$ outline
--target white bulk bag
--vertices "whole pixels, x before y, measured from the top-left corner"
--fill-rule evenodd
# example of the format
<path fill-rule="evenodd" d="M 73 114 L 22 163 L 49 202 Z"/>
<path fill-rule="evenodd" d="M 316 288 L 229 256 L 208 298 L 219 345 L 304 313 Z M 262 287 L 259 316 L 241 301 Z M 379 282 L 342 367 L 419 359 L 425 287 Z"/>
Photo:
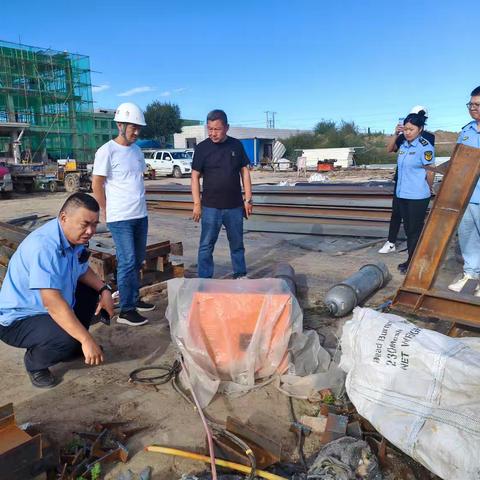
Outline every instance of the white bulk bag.
<path fill-rule="evenodd" d="M 357 411 L 371 423 L 388 440 L 443 479 L 454 480 L 480 479 L 480 338 L 452 338 L 430 330 L 420 328 L 398 316 L 356 307 L 352 319 L 345 324 L 341 341 L 342 355 L 340 366 L 347 373 L 346 390 Z"/>

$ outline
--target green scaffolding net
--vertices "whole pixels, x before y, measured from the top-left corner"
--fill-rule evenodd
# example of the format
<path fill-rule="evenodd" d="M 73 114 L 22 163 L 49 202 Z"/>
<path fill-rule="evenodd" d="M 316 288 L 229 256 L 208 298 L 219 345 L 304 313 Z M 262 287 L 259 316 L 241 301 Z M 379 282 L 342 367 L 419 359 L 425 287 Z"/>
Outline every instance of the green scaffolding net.
<path fill-rule="evenodd" d="M 0 123 L 17 122 L 30 124 L 22 140 L 22 154 L 27 154 L 35 161 L 44 161 L 48 159 L 70 158 L 82 162 L 92 162 L 95 154 L 94 119 L 89 56 L 38 48 L 0 41 Z M 8 156 L 8 146 L 10 141 L 9 137 L 0 137 L 0 156 Z"/>

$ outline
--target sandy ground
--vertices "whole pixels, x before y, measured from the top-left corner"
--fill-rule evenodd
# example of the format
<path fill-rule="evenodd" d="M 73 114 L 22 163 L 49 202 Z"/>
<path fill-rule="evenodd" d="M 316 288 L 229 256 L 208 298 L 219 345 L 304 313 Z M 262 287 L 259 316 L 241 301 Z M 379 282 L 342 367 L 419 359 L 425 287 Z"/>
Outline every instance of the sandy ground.
<path fill-rule="evenodd" d="M 13 401 L 18 423 L 31 422 L 59 443 L 68 442 L 72 431 L 87 431 L 94 422 L 127 421 L 129 428 L 148 427 L 128 442 L 130 460 L 127 465 L 117 465 L 110 469 L 105 478 L 113 479 L 128 468 L 138 474 L 147 464 L 153 467 L 155 480 L 180 478 L 182 474 L 203 468 L 197 463 L 144 452 L 143 447 L 152 443 L 201 451 L 205 443 L 201 421 L 190 406 L 168 385 L 155 388 L 128 383 L 129 372 L 150 362 L 156 365 L 173 363 L 175 354 L 164 315 L 167 302 L 165 293 L 153 298 L 158 308 L 147 315 L 151 321 L 148 325 L 137 328 L 119 325 L 94 325 L 92 332 L 105 349 L 106 361 L 103 366 L 92 368 L 84 366 L 81 361 L 55 366 L 52 371 L 64 380 L 54 389 L 44 391 L 33 388 L 23 369 L 23 351 L 0 344 L 0 364 L 2 368 L 2 388 L 0 392 L 0 406 Z M 344 321 L 328 318 L 321 301 L 329 287 L 350 275 L 366 263 L 384 260 L 393 276 L 388 285 L 368 300 L 367 305 L 379 305 L 392 296 L 403 280 L 395 266 L 406 259 L 406 253 L 379 255 L 377 251 L 382 242 L 372 245 L 347 253 L 341 252 L 355 245 L 358 240 L 312 238 L 299 235 L 246 233 L 245 238 L 249 275 L 253 277 L 267 277 L 277 262 L 289 262 L 297 272 L 298 298 L 304 310 L 305 321 L 322 322 L 327 336 L 327 346 L 334 347 Z M 250 419 L 268 435 L 284 443 L 286 453 L 294 447 L 295 437 L 289 431 L 288 399 L 271 385 L 240 398 L 217 397 L 207 409 L 210 415 L 220 420 L 231 414 L 243 420 Z M 150 241 L 165 239 L 184 242 L 186 276 L 196 276 L 196 257 L 200 228 L 192 220 L 153 213 L 150 217 Z M 39 193 L 31 195 L 15 195 L 12 199 L 0 201 L 0 220 L 31 214 L 56 214 L 67 193 Z M 230 275 L 230 263 L 226 238 L 223 231 L 215 250 L 216 278 Z M 390 177 L 388 172 L 364 172 L 334 176 L 337 181 L 353 181 Z M 254 182 L 276 182 L 296 175 L 254 171 Z M 296 402 L 299 414 L 311 408 L 306 402 Z M 161 179 L 152 182 L 170 183 L 173 179 Z M 188 183 L 188 179 L 182 179 L 179 183 Z"/>

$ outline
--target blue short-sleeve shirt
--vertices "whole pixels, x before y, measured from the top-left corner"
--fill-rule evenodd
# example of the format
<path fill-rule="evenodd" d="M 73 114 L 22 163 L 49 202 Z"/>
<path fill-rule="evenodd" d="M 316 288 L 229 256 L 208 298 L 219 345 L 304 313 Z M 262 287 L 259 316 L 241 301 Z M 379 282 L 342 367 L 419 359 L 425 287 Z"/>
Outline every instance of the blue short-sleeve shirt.
<path fill-rule="evenodd" d="M 429 198 L 431 194 L 429 186 L 427 182 L 427 172 L 423 167 L 434 163 L 435 157 L 434 148 L 429 141 L 420 136 L 411 142 L 405 140 L 401 145 L 398 152 L 398 177 L 396 189 L 396 197 L 406 199 L 422 199 Z"/>
<path fill-rule="evenodd" d="M 78 279 L 88 270 L 88 262 L 80 263 L 79 258 L 85 246 L 72 246 L 67 240 L 59 223 L 58 219 L 53 219 L 27 236 L 10 259 L 7 272 L 0 291 L 0 325 L 8 326 L 14 322 L 32 316 L 47 313 L 41 298 L 40 289 L 52 289 L 59 290 L 66 302 L 73 308 L 75 301 L 75 292 Z"/>
<path fill-rule="evenodd" d="M 462 144 L 476 148 L 480 148 L 480 132 L 477 127 L 477 121 L 472 121 L 464 127 L 461 131 L 457 140 L 457 144 Z M 476 204 L 480 204 L 480 178 L 474 190 L 470 199 L 470 203 Z"/>

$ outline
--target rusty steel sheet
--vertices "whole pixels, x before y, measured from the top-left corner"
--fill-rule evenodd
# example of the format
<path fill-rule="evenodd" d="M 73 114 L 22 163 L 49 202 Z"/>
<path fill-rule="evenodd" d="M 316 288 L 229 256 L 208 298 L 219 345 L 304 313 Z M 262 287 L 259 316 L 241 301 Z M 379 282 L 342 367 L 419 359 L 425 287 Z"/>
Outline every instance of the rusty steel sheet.
<path fill-rule="evenodd" d="M 361 226 L 365 227 L 378 225 L 384 227 L 386 226 L 388 232 L 389 219 L 375 218 L 366 218 L 352 215 L 344 217 L 340 215 L 330 217 L 324 216 L 309 216 L 289 215 L 287 211 L 284 215 L 273 215 L 269 212 L 263 213 L 252 214 L 244 224 L 244 227 L 247 231 L 249 222 L 261 222 L 303 224 L 315 225 L 316 224 L 320 225 L 324 224 L 328 225 Z M 191 217 L 191 209 L 161 208 L 157 208 L 151 205 L 150 210 L 170 215 L 174 215 L 182 217 Z"/>
<path fill-rule="evenodd" d="M 31 473 L 36 464 L 42 457 L 42 440 L 41 435 L 31 436 L 16 425 L 13 404 L 11 403 L 0 408 L 0 478 L 7 480 L 18 480 L 32 477 Z"/>
<path fill-rule="evenodd" d="M 448 169 L 429 215 L 415 251 L 403 284 L 397 292 L 393 300 L 392 308 L 403 312 L 425 315 L 466 325 L 480 325 L 480 302 L 477 297 L 451 293 L 434 289 L 434 285 L 438 272 L 443 261 L 450 241 L 459 223 L 480 175 L 480 149 L 462 145 L 457 145 L 449 163 Z"/>
<path fill-rule="evenodd" d="M 476 327 L 480 326 L 480 298 L 470 295 L 465 295 L 434 289 L 427 291 L 418 290 L 401 287 L 396 294 L 392 308 L 408 313 L 414 313 L 420 316 L 445 320 L 455 323 Z"/>
<path fill-rule="evenodd" d="M 299 216 L 311 218 L 334 218 L 338 217 L 343 218 L 360 218 L 364 220 L 381 220 L 389 222 L 391 215 L 391 210 L 380 210 L 356 208 L 348 208 L 342 207 L 332 208 L 309 206 L 309 207 L 293 205 L 287 206 L 270 204 L 266 205 L 262 205 L 255 204 L 252 216 L 260 215 L 264 214 L 268 215 L 291 216 Z M 193 211 L 193 202 L 184 202 L 154 201 L 151 205 L 155 210 L 164 209 L 172 209 Z"/>
<path fill-rule="evenodd" d="M 226 430 L 234 434 L 247 443 L 253 452 L 257 462 L 257 467 L 265 468 L 280 461 L 282 451 L 280 443 L 265 435 L 265 432 L 261 432 L 250 425 L 242 422 L 238 419 L 234 417 L 228 416 L 226 423 Z M 245 461 L 240 463 L 248 464 L 248 459 L 245 457 Z"/>
<path fill-rule="evenodd" d="M 259 194 L 254 196 L 254 201 L 255 205 L 270 204 L 290 206 L 290 205 L 301 206 L 347 207 L 358 208 L 386 209 L 391 210 L 392 201 L 393 195 L 381 196 L 343 195 L 339 196 L 331 195 L 312 196 L 299 194 L 286 196 L 278 195 L 263 195 Z M 146 198 L 147 202 L 167 201 L 172 202 L 192 202 L 192 197 L 190 191 L 186 191 L 178 194 L 163 194 L 163 192 L 151 193 L 147 193 Z"/>
<path fill-rule="evenodd" d="M 337 219 L 331 220 L 325 219 L 321 222 L 314 223 L 310 222 L 308 218 L 297 218 L 296 221 L 291 221 L 293 217 L 274 217 L 271 221 L 265 220 L 261 216 L 257 217 L 259 220 L 252 216 L 249 220 L 244 220 L 244 232 L 263 232 L 292 234 L 330 236 L 345 236 L 375 238 L 385 238 L 388 236 L 389 222 L 375 222 L 356 220 L 349 221 L 345 220 L 341 221 Z M 185 218 L 190 218 L 192 213 L 188 210 L 166 209 L 160 209 L 150 208 L 150 210 L 163 214 Z M 399 234 L 400 241 L 404 239 L 402 231 Z"/>
<path fill-rule="evenodd" d="M 288 219 L 284 221 L 261 221 L 249 220 L 244 223 L 244 230 L 250 232 L 265 232 L 285 234 L 305 235 L 338 236 L 376 238 L 386 238 L 388 235 L 388 224 L 374 224 L 367 222 L 354 225 L 347 223 L 334 223 L 326 221 L 322 223 L 296 222 L 291 222 Z M 399 239 L 403 238 L 400 233 Z"/>
<path fill-rule="evenodd" d="M 338 183 L 300 184 L 284 186 L 274 185 L 253 185 L 254 206 L 252 215 L 244 225 L 245 231 L 250 231 L 312 235 L 357 236 L 375 238 L 385 238 L 388 234 L 393 194 L 393 182 L 366 182 L 362 183 Z M 151 185 L 147 187 L 146 197 L 148 209 L 161 214 L 189 218 L 194 207 L 189 185 Z M 399 236 L 404 239 L 402 231 Z"/>
<path fill-rule="evenodd" d="M 284 195 L 322 195 L 326 194 L 333 195 L 349 195 L 380 196 L 393 196 L 394 182 L 370 182 L 346 183 L 323 182 L 321 183 L 298 183 L 294 185 L 287 185 L 283 186 L 267 184 L 252 184 L 253 195 L 263 195 L 267 194 Z M 187 185 L 148 185 L 146 188 L 146 194 L 155 193 L 169 194 L 188 193 L 191 187 Z"/>

